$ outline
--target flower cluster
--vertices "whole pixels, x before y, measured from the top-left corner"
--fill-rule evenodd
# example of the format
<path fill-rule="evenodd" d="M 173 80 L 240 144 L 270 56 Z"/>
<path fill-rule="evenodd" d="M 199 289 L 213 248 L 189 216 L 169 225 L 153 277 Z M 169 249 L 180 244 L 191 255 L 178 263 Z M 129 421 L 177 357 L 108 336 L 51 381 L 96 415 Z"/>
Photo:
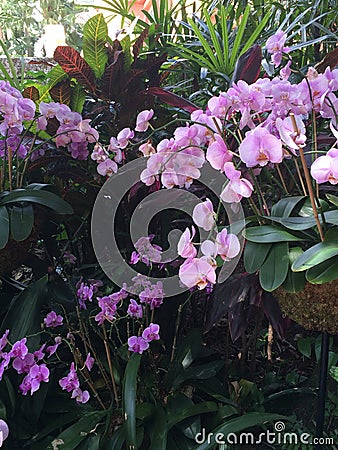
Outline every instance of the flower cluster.
<path fill-rule="evenodd" d="M 192 232 L 188 227 L 182 234 L 177 246 L 178 254 L 185 259 L 184 263 L 180 266 L 179 273 L 180 281 L 186 286 L 190 288 L 197 286 L 198 289 L 203 289 L 210 283 L 215 285 L 216 279 L 216 271 L 217 265 L 216 260 L 217 254 L 225 261 L 236 257 L 240 251 L 240 244 L 236 235 L 227 232 L 226 227 L 217 233 L 214 240 L 206 239 L 200 246 L 200 250 L 203 256 L 197 257 L 197 249 L 193 242 L 196 232 L 195 227 L 192 225 Z M 193 213 L 193 220 L 196 225 L 207 231 L 211 231 L 216 225 L 216 215 L 213 209 L 212 202 L 207 198 L 206 201 L 195 206 Z"/>
<path fill-rule="evenodd" d="M 74 362 L 72 362 L 70 368 L 68 375 L 64 377 L 59 380 L 59 384 L 62 389 L 72 394 L 71 398 L 76 400 L 79 403 L 85 403 L 89 401 L 90 395 L 87 390 L 81 391 L 80 384 Z"/>
<path fill-rule="evenodd" d="M 132 252 L 130 263 L 135 264 L 140 261 L 144 263 L 148 266 L 154 263 L 160 263 L 161 259 L 162 248 L 156 244 L 152 244 L 153 238 L 154 240 L 155 235 L 150 235 L 148 236 L 139 238 L 135 244 L 136 251 Z"/>
<path fill-rule="evenodd" d="M 26 374 L 21 383 L 19 389 L 23 395 L 27 395 L 29 391 L 31 395 L 39 389 L 41 382 L 49 382 L 49 370 L 45 364 L 40 362 L 45 356 L 44 350 L 45 344 L 38 350 L 33 353 L 29 353 L 26 343 L 28 339 L 24 338 L 14 343 L 10 351 L 8 352 L 3 351 L 8 343 L 9 330 L 6 330 L 0 341 L 0 357 L 2 360 L 0 364 L 0 379 L 1 381 L 5 368 L 6 370 L 9 366 L 12 359 L 12 368 L 19 374 Z"/>
<path fill-rule="evenodd" d="M 26 157 L 28 150 L 28 146 L 23 143 L 23 139 L 20 135 L 24 127 L 24 122 L 32 120 L 35 115 L 36 106 L 32 100 L 23 97 L 21 93 L 10 85 L 9 82 L 1 80 L 0 83 L 0 115 L 2 119 L 0 125 L 0 134 L 3 138 L 0 139 L 0 157 L 4 157 L 5 153 L 8 154 L 8 150 L 11 149 L 12 155 L 22 159 Z"/>
<path fill-rule="evenodd" d="M 59 125 L 56 131 L 56 136 L 55 140 L 57 147 L 66 147 L 74 159 L 86 160 L 89 154 L 88 143 L 94 143 L 98 141 L 98 132 L 90 126 L 90 120 L 88 119 L 83 120 L 81 114 L 72 111 L 67 105 L 53 102 L 49 103 L 40 102 L 39 107 L 41 116 L 37 119 L 38 129 L 41 130 L 46 130 L 50 119 L 56 119 Z"/>
<path fill-rule="evenodd" d="M 148 327 L 144 329 L 141 336 L 131 336 L 128 340 L 128 350 L 137 353 L 141 354 L 149 348 L 149 343 L 155 340 L 160 340 L 159 332 L 160 328 L 158 324 L 150 323 Z"/>

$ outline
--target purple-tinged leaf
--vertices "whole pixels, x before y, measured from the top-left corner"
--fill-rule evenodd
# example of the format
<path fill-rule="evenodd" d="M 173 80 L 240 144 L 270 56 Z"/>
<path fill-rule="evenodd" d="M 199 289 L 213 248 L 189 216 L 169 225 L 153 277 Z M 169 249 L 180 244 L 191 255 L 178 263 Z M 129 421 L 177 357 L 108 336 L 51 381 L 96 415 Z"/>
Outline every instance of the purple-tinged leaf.
<path fill-rule="evenodd" d="M 265 314 L 267 317 L 273 328 L 281 339 L 285 338 L 286 331 L 290 323 L 290 319 L 284 316 L 278 302 L 274 296 L 270 292 L 263 291 L 262 298 L 262 303 Z"/>
<path fill-rule="evenodd" d="M 150 94 L 158 97 L 162 102 L 166 103 L 171 106 L 175 107 L 180 108 L 190 113 L 191 113 L 199 108 L 191 102 L 171 92 L 159 87 L 150 87 L 146 92 Z"/>
<path fill-rule="evenodd" d="M 231 84 L 236 82 L 240 80 L 243 80 L 250 84 L 254 82 L 258 79 L 261 70 L 262 52 L 261 47 L 257 44 L 248 49 L 246 52 L 241 55 L 237 61 L 231 82 Z"/>

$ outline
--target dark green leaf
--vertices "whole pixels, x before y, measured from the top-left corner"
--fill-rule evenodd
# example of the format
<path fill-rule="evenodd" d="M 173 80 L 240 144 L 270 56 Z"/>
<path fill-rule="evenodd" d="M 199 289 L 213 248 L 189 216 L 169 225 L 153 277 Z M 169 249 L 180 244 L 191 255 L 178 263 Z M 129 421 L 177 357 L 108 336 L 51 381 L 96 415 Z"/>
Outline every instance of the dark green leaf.
<path fill-rule="evenodd" d="M 48 277 L 47 275 L 42 278 L 28 286 L 28 287 L 12 300 L 8 311 L 2 323 L 1 327 L 2 333 L 7 329 L 11 329 L 9 337 L 12 343 L 23 338 L 27 335 L 37 333 L 40 329 L 40 307 L 48 300 L 47 295 Z"/>
<path fill-rule="evenodd" d="M 196 440 L 199 445 L 195 446 L 193 450 L 209 450 L 214 449 L 215 445 L 215 436 L 219 433 L 226 437 L 230 433 L 237 433 L 243 431 L 252 427 L 262 425 L 266 423 L 270 423 L 277 420 L 288 420 L 285 416 L 274 414 L 254 412 L 250 412 L 242 416 L 227 421 L 213 430 L 212 429 L 212 433 L 213 439 L 208 440 L 208 435 L 203 438 L 203 434 L 196 436 Z"/>
<path fill-rule="evenodd" d="M 71 95 L 70 106 L 71 110 L 77 112 L 82 113 L 83 107 L 85 102 L 86 96 L 85 90 L 82 88 L 80 84 L 76 84 L 72 90 Z"/>
<path fill-rule="evenodd" d="M 26 239 L 31 233 L 33 227 L 34 221 L 34 215 L 33 206 L 30 204 L 20 206 L 13 206 L 9 209 L 10 215 L 10 227 L 11 235 L 15 241 L 22 241 Z"/>
<path fill-rule="evenodd" d="M 247 241 L 245 245 L 244 252 L 244 262 L 245 270 L 249 273 L 254 273 L 261 267 L 265 260 L 267 255 L 268 254 L 272 244 L 261 244 L 253 242 Z"/>
<path fill-rule="evenodd" d="M 316 221 L 314 217 L 287 217 L 289 218 L 281 219 L 280 223 L 287 228 L 291 229 L 292 230 L 305 230 L 313 227 L 316 225 Z"/>
<path fill-rule="evenodd" d="M 271 209 L 271 215 L 273 216 L 280 217 L 284 218 L 289 217 L 296 205 L 297 206 L 298 205 L 300 201 L 304 200 L 306 198 L 303 196 L 294 196 L 296 197 L 291 197 L 283 198 L 273 205 Z"/>
<path fill-rule="evenodd" d="M 306 271 L 306 279 L 311 283 L 316 284 L 320 284 L 327 283 L 333 281 L 338 278 L 338 261 L 337 257 L 333 257 L 311 268 Z"/>
<path fill-rule="evenodd" d="M 125 421 L 124 423 L 126 439 L 128 450 L 137 449 L 136 422 L 136 398 L 137 378 L 138 370 L 140 365 L 141 359 L 141 355 L 134 352 L 131 356 L 127 364 L 124 377 L 123 384 L 123 395 L 122 393 L 124 416 Z"/>
<path fill-rule="evenodd" d="M 95 428 L 100 421 L 107 413 L 107 411 L 96 411 L 87 413 L 72 425 L 58 435 L 56 439 L 63 441 L 62 448 L 63 446 L 63 450 L 74 450 L 83 440 L 87 438 L 89 432 Z"/>
<path fill-rule="evenodd" d="M 251 227 L 245 230 L 245 238 L 251 242 L 262 243 L 267 243 L 299 241 L 301 239 L 295 236 L 279 227 L 275 226 L 265 225 L 263 226 L 259 226 Z"/>
<path fill-rule="evenodd" d="M 161 406 L 158 406 L 155 411 L 154 415 L 154 419 L 151 424 L 151 441 L 150 450 L 167 450 L 167 442 L 168 432 L 167 419 L 165 411 Z"/>
<path fill-rule="evenodd" d="M 9 237 L 9 218 L 7 208 L 4 206 L 0 206 L 0 249 L 4 248 L 6 245 L 8 241 Z"/>
<path fill-rule="evenodd" d="M 338 255 L 338 229 L 333 228 L 327 231 L 325 236 L 324 241 L 317 244 L 308 249 L 299 257 L 294 262 L 292 266 L 292 270 L 296 272 L 306 270 L 321 263 L 326 260 Z"/>
<path fill-rule="evenodd" d="M 338 207 L 338 197 L 334 195 L 330 194 L 326 194 L 326 196 L 330 203 L 331 203 Z"/>
<path fill-rule="evenodd" d="M 180 372 L 174 380 L 172 388 L 174 390 L 178 388 L 182 383 L 190 379 L 207 379 L 212 377 L 216 375 L 219 370 L 223 367 L 224 361 L 217 360 L 219 361 L 213 361 L 208 363 L 190 367 L 182 372 Z"/>
<path fill-rule="evenodd" d="M 51 208 L 55 212 L 59 214 L 72 214 L 73 212 L 71 206 L 58 196 L 51 192 L 43 190 L 25 189 L 18 189 L 0 198 L 0 206 L 18 202 L 27 202 L 40 204 L 47 207 Z"/>
<path fill-rule="evenodd" d="M 311 203 L 310 198 L 307 198 L 303 205 L 302 204 L 302 208 L 300 209 L 298 214 L 303 217 L 313 217 L 313 209 Z M 324 212 L 328 210 L 329 209 L 329 205 L 326 201 L 322 199 L 318 199 L 320 206 L 321 210 Z"/>
<path fill-rule="evenodd" d="M 289 247 L 287 242 L 279 242 L 272 246 L 265 261 L 260 269 L 259 275 L 260 283 L 263 289 L 270 292 L 274 290 L 279 287 L 283 283 L 286 278 L 289 267 Z"/>
<path fill-rule="evenodd" d="M 311 348 L 313 339 L 310 337 L 305 337 L 307 338 L 302 338 L 297 341 L 297 346 L 300 353 L 306 357 L 309 358 L 311 357 Z"/>

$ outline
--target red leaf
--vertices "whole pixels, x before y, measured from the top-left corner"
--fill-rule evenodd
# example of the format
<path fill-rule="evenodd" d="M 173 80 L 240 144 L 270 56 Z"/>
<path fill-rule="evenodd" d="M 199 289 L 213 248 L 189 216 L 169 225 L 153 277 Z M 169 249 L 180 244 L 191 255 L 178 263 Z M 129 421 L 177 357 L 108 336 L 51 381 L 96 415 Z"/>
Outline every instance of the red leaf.
<path fill-rule="evenodd" d="M 54 53 L 54 58 L 60 65 L 64 71 L 72 77 L 76 78 L 79 83 L 84 86 L 88 88 L 92 91 L 95 91 L 95 78 L 94 74 L 92 70 L 88 64 L 81 56 L 76 50 L 71 47 L 67 46 L 58 46 Z"/>
<path fill-rule="evenodd" d="M 130 84 L 146 72 L 142 69 L 130 69 L 125 75 L 123 82 L 122 89 L 125 90 L 130 87 Z"/>
<path fill-rule="evenodd" d="M 37 88 L 33 86 L 30 86 L 25 88 L 22 94 L 24 98 L 28 98 L 34 101 L 34 102 L 38 100 L 39 98 L 39 92 Z"/>
<path fill-rule="evenodd" d="M 110 100 L 114 98 L 117 91 L 119 94 L 121 82 L 123 78 L 123 60 L 124 58 L 122 50 L 114 52 L 114 57 L 111 64 L 107 66 L 102 77 L 101 88 L 103 94 L 105 98 Z"/>
<path fill-rule="evenodd" d="M 248 49 L 245 53 L 241 55 L 237 61 L 233 75 L 232 79 L 232 83 L 235 83 L 240 80 L 243 80 L 250 84 L 254 82 L 258 79 L 260 72 L 261 68 L 262 54 L 261 47 L 257 44 Z"/>
<path fill-rule="evenodd" d="M 71 98 L 71 89 L 70 82 L 68 79 L 57 84 L 51 88 L 49 92 L 53 100 L 62 104 L 64 104 L 69 106 Z"/>
<path fill-rule="evenodd" d="M 148 36 L 148 30 L 149 29 L 145 28 L 135 42 L 133 46 L 133 50 L 134 60 L 136 60 L 137 59 L 139 55 L 145 40 Z"/>
<path fill-rule="evenodd" d="M 337 66 L 338 62 L 338 47 L 337 47 L 326 55 L 322 61 L 315 65 L 315 69 L 316 69 L 318 73 L 323 73 L 327 67 L 330 67 L 332 71 Z"/>
<path fill-rule="evenodd" d="M 199 108 L 191 102 L 171 92 L 159 87 L 150 87 L 146 92 L 152 95 L 156 96 L 163 102 L 175 107 L 180 108 L 190 113 L 191 113 Z"/>

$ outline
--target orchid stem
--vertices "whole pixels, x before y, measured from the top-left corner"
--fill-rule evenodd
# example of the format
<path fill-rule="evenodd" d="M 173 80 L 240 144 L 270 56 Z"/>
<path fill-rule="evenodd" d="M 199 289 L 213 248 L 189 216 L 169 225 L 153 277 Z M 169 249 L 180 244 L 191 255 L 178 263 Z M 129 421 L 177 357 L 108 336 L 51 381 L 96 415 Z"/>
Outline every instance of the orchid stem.
<path fill-rule="evenodd" d="M 304 173 L 307 186 L 314 215 L 321 241 L 324 241 L 324 236 L 322 227 L 318 216 L 318 212 L 315 199 L 312 183 L 308 167 L 306 161 L 303 149 L 302 147 L 299 147 L 299 152 L 301 160 Z M 290 114 L 295 133 L 299 134 L 299 132 L 295 118 L 293 113 Z"/>

